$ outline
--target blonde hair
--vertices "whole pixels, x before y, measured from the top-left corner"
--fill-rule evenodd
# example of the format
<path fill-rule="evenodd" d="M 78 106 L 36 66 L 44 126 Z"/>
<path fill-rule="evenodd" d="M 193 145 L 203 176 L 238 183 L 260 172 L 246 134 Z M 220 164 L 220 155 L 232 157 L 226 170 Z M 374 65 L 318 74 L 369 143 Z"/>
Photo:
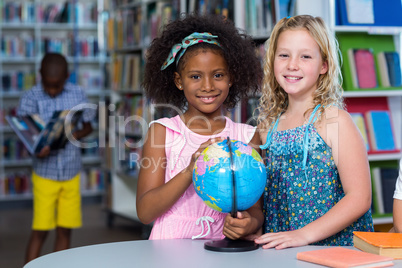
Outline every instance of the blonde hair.
<path fill-rule="evenodd" d="M 328 28 L 322 18 L 308 15 L 299 15 L 293 17 L 281 19 L 275 26 L 267 43 L 267 52 L 264 61 L 264 75 L 259 108 L 255 111 L 259 113 L 257 120 L 258 123 L 267 128 L 287 109 L 288 103 L 288 98 L 287 93 L 283 90 L 275 79 L 274 68 L 274 59 L 279 35 L 286 30 L 295 30 L 304 29 L 308 31 L 312 37 L 317 43 L 320 49 L 323 62 L 327 62 L 328 66 L 328 71 L 324 74 L 320 75 L 317 82 L 317 88 L 313 95 L 313 105 L 305 114 L 313 109 L 316 105 L 321 104 L 320 111 L 320 115 L 324 114 L 325 107 L 336 106 L 342 110 L 344 106 L 342 95 L 343 91 L 342 86 L 342 75 L 340 69 L 340 62 L 342 58 L 339 52 L 339 45 L 334 35 Z"/>

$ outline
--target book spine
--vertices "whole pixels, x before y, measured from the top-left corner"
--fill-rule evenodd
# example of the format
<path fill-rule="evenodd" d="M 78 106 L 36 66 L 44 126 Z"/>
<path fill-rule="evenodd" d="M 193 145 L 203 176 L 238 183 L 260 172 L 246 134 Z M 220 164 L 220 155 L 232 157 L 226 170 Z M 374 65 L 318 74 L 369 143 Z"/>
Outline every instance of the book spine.
<path fill-rule="evenodd" d="M 368 111 L 366 114 L 370 136 L 371 144 L 374 150 L 378 150 L 379 151 L 384 150 L 394 150 L 396 149 L 391 118 L 390 117 L 389 111 Z"/>
<path fill-rule="evenodd" d="M 367 49 L 358 49 L 354 51 L 354 58 L 355 62 L 357 79 L 359 88 L 375 88 L 378 86 L 377 84 L 375 64 L 373 54 L 371 50 Z"/>

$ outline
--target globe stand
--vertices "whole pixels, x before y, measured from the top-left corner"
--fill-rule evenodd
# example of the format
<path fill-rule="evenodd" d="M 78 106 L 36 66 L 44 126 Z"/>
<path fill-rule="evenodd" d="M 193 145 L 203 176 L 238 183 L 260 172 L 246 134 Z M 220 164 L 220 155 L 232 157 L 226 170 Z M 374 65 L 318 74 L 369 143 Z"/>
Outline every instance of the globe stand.
<path fill-rule="evenodd" d="M 260 246 L 253 241 L 243 240 L 232 240 L 226 237 L 225 238 L 221 240 L 217 240 L 206 242 L 203 247 L 207 250 L 221 252 L 240 252 L 251 251 L 256 249 Z"/>
<path fill-rule="evenodd" d="M 226 237 L 221 240 L 215 240 L 204 243 L 204 248 L 207 250 L 221 252 L 241 252 L 250 251 L 258 249 L 259 245 L 252 241 L 240 239 L 238 240 L 233 240 Z M 236 219 L 237 216 L 237 208 L 236 187 L 235 172 L 232 153 L 232 149 L 231 142 L 229 137 L 227 137 L 227 143 L 229 148 L 230 158 L 230 164 L 232 176 L 232 205 L 231 216 Z"/>

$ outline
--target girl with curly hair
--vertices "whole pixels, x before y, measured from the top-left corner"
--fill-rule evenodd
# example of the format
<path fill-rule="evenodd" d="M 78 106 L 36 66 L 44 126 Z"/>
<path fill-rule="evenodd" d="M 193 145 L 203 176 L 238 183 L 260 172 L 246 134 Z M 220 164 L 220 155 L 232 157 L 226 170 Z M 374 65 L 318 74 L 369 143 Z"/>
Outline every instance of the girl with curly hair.
<path fill-rule="evenodd" d="M 371 189 L 369 165 L 365 146 L 361 134 L 348 113 L 343 107 L 338 43 L 321 18 L 307 15 L 301 15 L 281 19 L 274 28 L 268 41 L 268 46 L 264 66 L 264 76 L 259 111 L 259 131 L 267 167 L 267 183 L 263 197 L 263 235 L 254 240 L 265 248 L 281 249 L 311 244 L 322 245 L 353 246 L 353 231 L 373 231 L 371 211 Z M 233 239 L 248 233 L 239 227 L 231 232 Z"/>
<path fill-rule="evenodd" d="M 150 239 L 202 238 L 209 239 L 223 239 L 222 230 L 226 214 L 214 210 L 205 205 L 196 193 L 192 183 L 192 174 L 195 161 L 204 148 L 227 137 L 252 144 L 258 149 L 260 142 L 256 128 L 245 124 L 235 123 L 225 116 L 226 110 L 234 107 L 238 101 L 259 90 L 263 73 L 261 64 L 255 52 L 255 46 L 250 36 L 237 30 L 232 22 L 226 18 L 216 15 L 204 15 L 190 14 L 166 25 L 160 36 L 153 40 L 147 52 L 143 86 L 147 96 L 156 106 L 175 110 L 179 114 L 171 118 L 161 118 L 151 123 L 144 143 L 137 190 L 137 215 L 144 224 L 154 222 Z M 261 205 L 257 204 L 249 211 L 261 211 Z M 248 212 L 239 213 L 239 217 L 250 215 Z M 254 233 L 260 226 L 254 224 L 255 228 Z"/>

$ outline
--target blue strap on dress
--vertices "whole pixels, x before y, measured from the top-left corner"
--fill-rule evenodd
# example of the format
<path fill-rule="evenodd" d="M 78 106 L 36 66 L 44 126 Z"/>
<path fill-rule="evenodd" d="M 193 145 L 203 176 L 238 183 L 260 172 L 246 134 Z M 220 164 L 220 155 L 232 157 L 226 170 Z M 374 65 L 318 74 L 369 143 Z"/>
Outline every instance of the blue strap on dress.
<path fill-rule="evenodd" d="M 314 123 L 317 119 L 319 115 L 318 113 L 316 118 L 315 116 L 317 111 L 321 106 L 319 103 L 314 109 L 312 113 L 306 126 L 304 135 L 303 152 L 303 165 L 302 169 L 304 172 L 304 176 L 305 174 L 306 181 L 303 188 L 305 189 L 307 187 L 308 177 L 306 171 L 306 167 L 308 155 L 309 137 L 309 126 Z M 277 119 L 274 125 L 268 132 L 265 144 L 260 146 L 261 149 L 267 149 L 271 143 L 272 139 L 272 134 L 276 131 L 279 121 L 281 114 Z"/>

